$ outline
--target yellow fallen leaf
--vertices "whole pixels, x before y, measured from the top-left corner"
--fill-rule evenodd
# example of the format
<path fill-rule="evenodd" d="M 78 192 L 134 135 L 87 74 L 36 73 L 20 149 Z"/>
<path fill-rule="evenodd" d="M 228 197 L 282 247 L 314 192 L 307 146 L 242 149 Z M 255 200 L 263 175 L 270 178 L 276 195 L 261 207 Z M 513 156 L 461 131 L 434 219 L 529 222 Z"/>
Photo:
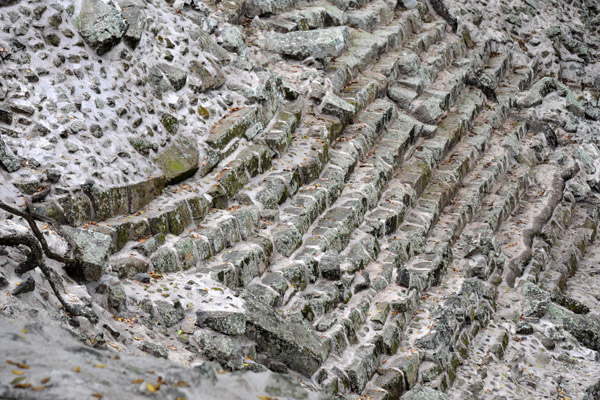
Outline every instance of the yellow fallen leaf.
<path fill-rule="evenodd" d="M 80 368 L 81 367 L 77 366 L 74 368 L 74 372 L 79 373 L 80 372 Z"/>
<path fill-rule="evenodd" d="M 46 377 L 48 378 L 44 378 L 41 382 L 43 384 L 45 384 L 49 382 L 50 381 L 50 377 Z"/>
<path fill-rule="evenodd" d="M 25 372 L 18 370 L 14 369 L 16 370 L 12 370 L 13 374 L 17 375 L 21 375 Z"/>
<path fill-rule="evenodd" d="M 93 393 L 92 396 L 99 399 L 103 398 L 103 394 L 99 393 Z"/>
<path fill-rule="evenodd" d="M 42 386 L 34 387 L 31 389 L 34 391 L 40 391 L 45 389 L 46 387 L 44 385 L 40 385 Z"/>
<path fill-rule="evenodd" d="M 131 383 L 140 383 L 144 382 L 144 379 L 136 379 L 131 381 L 133 382 Z"/>
<path fill-rule="evenodd" d="M 114 348 L 118 350 L 120 350 L 120 345 L 119 347 L 116 343 L 108 342 L 109 345 Z"/>
<path fill-rule="evenodd" d="M 94 367 L 99 368 L 105 368 L 105 365 L 103 364 L 95 364 Z"/>
<path fill-rule="evenodd" d="M 146 389 L 151 393 L 155 393 L 158 389 L 159 385 L 152 385 L 151 383 L 147 382 L 146 385 Z"/>

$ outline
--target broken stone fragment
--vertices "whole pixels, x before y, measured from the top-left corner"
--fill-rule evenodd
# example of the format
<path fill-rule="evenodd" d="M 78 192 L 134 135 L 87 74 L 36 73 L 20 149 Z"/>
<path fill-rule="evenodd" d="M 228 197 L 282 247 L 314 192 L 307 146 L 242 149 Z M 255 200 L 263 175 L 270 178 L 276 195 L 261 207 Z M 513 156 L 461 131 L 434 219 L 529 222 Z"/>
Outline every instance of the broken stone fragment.
<path fill-rule="evenodd" d="M 145 3 L 127 0 L 120 0 L 119 3 L 124 17 L 128 23 L 128 27 L 123 38 L 128 45 L 133 48 L 137 47 L 141 39 L 146 23 Z"/>
<path fill-rule="evenodd" d="M 141 344 L 139 348 L 144 352 L 152 355 L 156 357 L 168 359 L 168 350 L 165 348 L 157 344 L 144 340 Z"/>
<path fill-rule="evenodd" d="M 149 81 L 154 90 L 157 91 L 168 89 L 167 85 L 165 85 L 164 79 L 166 79 L 174 91 L 178 91 L 185 86 L 187 79 L 187 73 L 183 70 L 164 63 L 161 63 L 151 68 L 150 73 Z"/>
<path fill-rule="evenodd" d="M 245 317 L 243 309 L 239 308 L 238 309 L 224 310 L 204 309 L 201 306 L 197 313 L 196 325 L 202 328 L 207 327 L 219 332 L 229 335 L 240 335 L 245 333 L 246 329 Z"/>
<path fill-rule="evenodd" d="M 214 61 L 207 59 L 207 62 L 201 62 L 194 60 L 191 61 L 189 65 L 190 75 L 188 81 L 189 87 L 196 93 L 202 93 L 208 90 L 215 89 L 221 86 L 225 83 L 226 79 L 220 68 Z"/>
<path fill-rule="evenodd" d="M 36 289 L 35 288 L 36 286 L 34 278 L 30 275 L 26 280 L 22 282 L 12 291 L 12 295 L 15 296 L 31 292 Z"/>
<path fill-rule="evenodd" d="M 119 284 L 114 284 L 109 287 L 108 294 L 108 304 L 111 309 L 118 311 L 124 311 L 126 308 L 127 298 L 122 283 L 117 283 Z"/>
<path fill-rule="evenodd" d="M 296 31 L 283 34 L 274 32 L 269 33 L 265 42 L 265 49 L 274 52 L 299 59 L 303 59 L 309 57 L 319 58 L 336 57 L 342 54 L 349 44 L 349 32 L 347 27 L 333 27 L 335 28 L 318 29 L 307 31 Z"/>
<path fill-rule="evenodd" d="M 163 300 L 158 300 L 154 302 L 155 308 L 162 320 L 163 324 L 167 327 L 171 327 L 184 318 L 184 311 L 179 301 L 177 301 L 173 304 L 167 301 Z"/>
<path fill-rule="evenodd" d="M 333 115 L 339 118 L 344 122 L 350 122 L 354 116 L 356 111 L 355 106 L 342 99 L 333 93 L 329 91 L 325 96 L 322 101 L 322 110 L 324 113 Z"/>
<path fill-rule="evenodd" d="M 160 153 L 156 160 L 158 165 L 168 182 L 171 184 L 179 182 L 194 174 L 198 168 L 199 158 L 199 153 L 196 146 L 192 141 L 185 139 L 181 139 L 172 144 Z"/>
<path fill-rule="evenodd" d="M 63 230 L 75 243 L 78 247 L 79 251 L 79 256 L 81 263 L 81 270 L 74 273 L 86 281 L 96 281 L 103 275 L 104 271 L 107 266 L 113 242 L 111 236 L 102 233 L 64 226 Z"/>
<path fill-rule="evenodd" d="M 128 26 L 127 22 L 123 17 L 118 9 L 112 3 L 107 3 L 102 0 L 84 0 L 79 14 L 74 21 L 75 27 L 88 45 L 99 55 L 101 55 L 111 50 L 115 45 L 119 43 Z"/>
<path fill-rule="evenodd" d="M 12 152 L 6 145 L 0 136 L 0 164 L 6 171 L 10 172 L 14 172 L 18 170 L 21 166 L 17 159 Z"/>
<path fill-rule="evenodd" d="M 192 35 L 197 35 L 197 41 L 201 49 L 215 57 L 220 64 L 225 64 L 229 62 L 231 58 L 228 52 L 222 47 L 216 43 L 212 36 L 205 32 L 198 30 L 200 31 L 193 32 Z"/>
<path fill-rule="evenodd" d="M 246 304 L 246 336 L 256 341 L 257 350 L 266 354 L 270 357 L 285 364 L 290 368 L 306 376 L 310 376 L 316 372 L 326 359 L 327 353 L 319 339 L 308 329 L 300 323 L 287 319 L 282 316 L 267 305 L 256 299 L 250 293 L 245 292 L 244 297 Z"/>

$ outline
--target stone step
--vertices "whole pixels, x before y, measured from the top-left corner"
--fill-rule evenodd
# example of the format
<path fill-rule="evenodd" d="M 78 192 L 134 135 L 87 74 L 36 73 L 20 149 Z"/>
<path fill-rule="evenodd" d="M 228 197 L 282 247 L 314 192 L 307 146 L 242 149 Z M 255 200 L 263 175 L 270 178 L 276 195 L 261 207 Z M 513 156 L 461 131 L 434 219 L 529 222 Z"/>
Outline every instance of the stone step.
<path fill-rule="evenodd" d="M 486 130 L 484 124 L 480 122 L 482 126 L 475 126 L 473 130 L 476 134 L 467 139 L 456 147 L 456 154 L 463 154 L 467 151 L 460 146 L 468 141 L 468 146 L 482 153 L 490 147 L 485 146 L 485 142 L 490 139 L 491 128 Z M 392 295 L 396 297 L 396 302 L 388 303 L 382 300 L 381 303 L 389 304 L 401 311 L 406 316 L 411 314 L 406 312 L 414 309 L 415 300 L 411 301 L 411 293 L 413 294 L 412 299 L 421 290 L 425 288 L 427 284 L 423 282 L 412 289 L 407 288 L 405 293 L 398 298 L 398 290 L 403 288 L 394 289 L 395 293 Z M 370 280 L 374 287 L 385 288 L 392 277 L 392 273 L 394 269 L 393 263 L 385 264 L 379 260 L 368 270 L 373 272 L 377 278 Z M 398 347 L 399 335 L 399 330 L 398 326 L 404 326 L 404 322 L 398 322 L 398 317 L 396 316 L 389 319 L 395 321 L 388 327 L 374 328 L 384 330 L 382 338 L 387 349 L 393 354 Z M 377 315 L 372 321 L 377 325 L 382 321 L 385 323 L 387 316 L 390 312 L 387 306 L 371 308 L 371 314 Z M 421 266 L 428 265 L 439 265 L 439 262 L 435 257 L 431 259 L 414 259 L 410 261 L 414 264 L 421 263 Z M 341 326 L 334 324 L 332 330 L 332 340 L 340 341 L 338 332 L 342 331 Z M 326 314 L 323 319 L 319 320 L 317 326 L 322 328 L 329 325 L 321 321 L 329 321 L 333 319 Z M 379 305 L 380 302 L 375 299 L 389 299 L 390 294 L 386 297 L 380 297 L 378 296 L 371 302 Z M 464 168 L 464 161 L 458 163 L 454 170 L 458 171 Z M 502 106 L 497 107 L 503 110 L 499 112 L 504 112 Z M 471 161 L 473 165 L 477 161 L 475 157 L 475 161 Z M 380 308 L 388 311 L 379 311 Z M 456 193 L 457 188 L 451 192 Z M 467 172 L 462 172 L 463 177 Z M 404 316 L 399 321 L 404 321 Z M 490 113 L 484 113 L 486 117 Z M 453 366 L 455 370 L 457 365 Z M 386 317 L 381 316 L 386 314 Z M 480 135 L 480 138 L 476 137 Z M 340 326 L 340 328 L 335 327 Z"/>
<path fill-rule="evenodd" d="M 338 8 L 334 5 L 327 3 L 317 3 L 304 7 L 299 7 L 292 11 L 282 13 L 270 18 L 263 20 L 270 29 L 282 33 L 300 30 L 320 29 L 335 26 L 341 26 L 346 25 L 348 21 L 348 17 L 346 13 Z"/>
<path fill-rule="evenodd" d="M 387 27 L 374 30 L 372 33 L 356 30 L 351 30 L 350 37 L 350 44 L 348 48 L 344 53 L 333 60 L 326 69 L 326 73 L 330 80 L 336 93 L 340 91 L 354 78 L 358 76 L 360 72 L 364 70 L 376 60 L 379 55 L 392 50 L 397 47 L 403 42 L 410 39 L 414 33 L 420 31 L 422 23 L 422 17 L 420 12 L 416 9 L 400 13 L 399 17 L 391 22 Z M 379 72 L 383 71 L 375 69 Z"/>
<path fill-rule="evenodd" d="M 405 269 L 415 269 L 416 273 L 429 277 L 434 276 L 433 281 L 421 279 L 408 287 L 422 300 L 407 330 L 408 334 L 400 344 L 400 347 L 416 348 L 423 359 L 419 367 L 419 375 L 422 383 L 429 383 L 443 391 L 454 381 L 456 369 L 468 355 L 468 346 L 480 329 L 486 325 L 494 309 L 495 288 L 484 282 L 491 274 L 495 260 L 491 259 L 492 268 L 488 268 L 488 273 L 472 275 L 464 264 L 465 253 L 453 254 L 455 260 L 446 268 L 447 272 L 442 282 L 439 275 L 423 275 L 431 266 L 439 263 L 435 254 L 431 254 L 411 259 Z M 470 304 L 469 308 L 463 309 L 468 318 L 456 318 L 456 304 Z M 476 220 L 486 220 L 486 214 L 484 210 L 482 215 L 468 226 L 481 226 Z M 463 235 L 470 237 L 469 228 L 465 228 Z M 424 290 L 431 282 L 434 286 L 426 292 Z M 474 255 L 481 257 L 481 252 Z M 400 303 L 405 305 L 405 299 Z M 422 321 L 429 321 L 425 325 Z M 412 387 L 409 383 L 408 388 Z"/>
<path fill-rule="evenodd" d="M 366 31 L 371 31 L 375 28 L 381 25 L 387 25 L 393 17 L 397 2 L 393 0 L 375 0 L 370 2 L 363 7 L 356 9 L 346 11 L 348 25 L 352 27 Z"/>
<path fill-rule="evenodd" d="M 567 280 L 576 273 L 588 247 L 593 243 L 596 235 L 596 227 L 598 223 L 598 211 L 595 205 L 587 203 L 576 203 L 571 196 L 572 192 L 567 188 L 564 197 L 554 210 L 551 216 L 542 229 L 542 236 L 533 240 L 532 245 L 532 256 L 524 270 L 522 281 L 527 281 L 538 284 L 541 289 L 554 293 L 565 293 L 567 289 Z"/>
<path fill-rule="evenodd" d="M 317 251 L 325 251 L 330 248 L 340 253 L 340 261 L 343 265 L 342 270 L 352 274 L 378 257 L 379 245 L 375 237 L 359 233 L 352 233 L 353 227 L 361 225 L 362 212 L 356 213 L 350 208 L 343 207 L 339 209 L 331 208 L 332 214 L 325 214 L 325 218 L 311 233 L 316 236 L 308 240 L 308 247 L 317 247 Z M 360 229 L 369 232 L 374 230 L 392 233 L 403 219 L 406 206 L 407 196 L 399 195 L 400 202 L 396 208 L 390 204 L 385 206 L 370 213 Z M 362 195 L 363 199 L 358 201 L 357 204 L 368 204 L 371 209 L 378 204 L 382 192 L 387 185 L 387 180 L 385 176 L 377 180 L 382 183 L 375 184 L 373 197 L 369 200 L 367 187 L 372 184 L 374 172 L 365 174 L 369 180 L 360 184 L 361 190 L 368 195 Z M 463 117 L 465 127 L 469 125 L 477 108 L 476 104 L 472 102 L 472 111 L 460 113 Z M 413 186 L 413 191 L 418 195 L 424 189 Z M 352 190 L 352 177 L 344 190 Z M 399 167 L 400 157 L 395 165 L 390 165 L 390 169 L 393 170 Z M 439 159 L 448 151 L 441 147 Z M 405 142 L 409 140 L 410 132 L 404 132 Z M 363 168 L 367 171 L 377 169 L 367 165 Z M 402 172 L 407 165 L 403 165 L 398 176 L 402 178 Z M 397 195 L 397 191 L 391 190 L 390 197 Z M 469 95 L 465 95 L 465 109 L 469 108 L 466 104 Z M 361 172 L 357 171 L 353 176 L 361 177 Z M 297 307 L 295 303 L 290 303 L 289 308 Z M 429 169 L 435 167 L 433 158 Z M 302 249 L 299 254 L 307 254 Z M 425 146 L 430 142 L 424 142 Z M 400 179 L 397 183 L 403 183 Z M 448 148 L 452 147 L 448 143 Z"/>

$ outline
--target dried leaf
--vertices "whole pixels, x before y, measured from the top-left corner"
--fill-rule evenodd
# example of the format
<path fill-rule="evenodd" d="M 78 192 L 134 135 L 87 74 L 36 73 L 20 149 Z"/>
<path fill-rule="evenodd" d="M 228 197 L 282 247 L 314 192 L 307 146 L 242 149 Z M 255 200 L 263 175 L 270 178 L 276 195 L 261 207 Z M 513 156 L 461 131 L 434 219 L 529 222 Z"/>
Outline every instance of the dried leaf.
<path fill-rule="evenodd" d="M 31 389 L 34 391 L 41 391 L 45 389 L 47 387 L 44 385 L 40 385 L 42 386 L 34 387 Z"/>
<path fill-rule="evenodd" d="M 20 376 L 22 377 L 17 377 L 12 380 L 11 383 L 13 385 L 17 384 L 21 382 L 27 378 L 24 376 Z"/>
<path fill-rule="evenodd" d="M 133 382 L 131 383 L 140 383 L 144 382 L 144 379 L 136 379 L 131 381 Z"/>
<path fill-rule="evenodd" d="M 95 364 L 94 367 L 99 368 L 105 368 L 105 365 L 103 364 Z"/>
<path fill-rule="evenodd" d="M 103 398 L 104 395 L 100 393 L 93 393 L 92 396 L 93 397 L 100 399 Z"/>
<path fill-rule="evenodd" d="M 13 371 L 12 369 L 13 374 L 17 375 L 21 375 L 25 372 L 18 370 L 14 369 Z"/>
<path fill-rule="evenodd" d="M 146 384 L 146 389 L 151 393 L 155 393 L 158 389 L 159 385 L 157 385 L 155 386 L 148 382 Z"/>
<path fill-rule="evenodd" d="M 17 388 L 21 388 L 26 389 L 32 386 L 31 385 L 30 383 L 24 383 L 22 384 L 17 384 L 12 387 Z"/>
<path fill-rule="evenodd" d="M 50 381 L 50 377 L 46 377 L 48 378 L 44 378 L 41 382 L 43 384 L 45 384 L 49 382 Z"/>
<path fill-rule="evenodd" d="M 80 372 L 80 368 L 81 367 L 77 366 L 74 368 L 74 372 L 79 373 Z"/>

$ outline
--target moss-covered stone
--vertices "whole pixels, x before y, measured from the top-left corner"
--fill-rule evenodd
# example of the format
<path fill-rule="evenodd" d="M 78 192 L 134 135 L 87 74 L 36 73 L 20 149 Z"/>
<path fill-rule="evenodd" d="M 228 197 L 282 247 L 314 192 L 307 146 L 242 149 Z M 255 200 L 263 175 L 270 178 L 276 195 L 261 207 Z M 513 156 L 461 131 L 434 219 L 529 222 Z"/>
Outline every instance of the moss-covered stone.
<path fill-rule="evenodd" d="M 194 267 L 198 261 L 194 250 L 194 243 L 192 238 L 182 238 L 175 244 L 175 248 L 180 262 L 184 270 Z"/>
<path fill-rule="evenodd" d="M 201 93 L 211 89 L 217 88 L 224 84 L 226 79 L 220 68 L 216 63 L 209 59 L 208 62 L 199 62 L 195 60 L 190 62 L 189 67 L 190 74 L 188 78 L 188 84 L 193 91 L 197 93 Z"/>
<path fill-rule="evenodd" d="M 179 266 L 177 262 L 177 258 L 174 251 L 166 247 L 162 247 L 151 260 L 154 270 L 158 272 L 174 272 L 179 270 Z"/>
<path fill-rule="evenodd" d="M 169 232 L 175 235 L 180 235 L 185 229 L 192 221 L 192 219 L 186 202 L 182 201 L 177 205 L 175 209 L 167 212 L 167 215 L 169 227 Z"/>
<path fill-rule="evenodd" d="M 190 209 L 192 218 L 197 221 L 203 219 L 210 206 L 210 204 L 204 196 L 193 196 L 195 197 L 187 198 L 187 202 Z"/>
<path fill-rule="evenodd" d="M 163 188 L 164 188 L 166 179 L 163 176 L 159 177 L 153 178 L 131 185 L 127 186 L 127 189 L 129 201 L 129 213 L 133 214 L 139 210 L 151 201 L 161 193 Z"/>
<path fill-rule="evenodd" d="M 182 139 L 175 142 L 158 155 L 156 160 L 159 167 L 170 184 L 179 182 L 192 175 L 198 169 L 199 157 L 199 153 L 194 142 L 188 139 Z"/>
<path fill-rule="evenodd" d="M 147 216 L 147 218 L 151 233 L 155 235 L 160 233 L 165 234 L 169 233 L 168 222 L 168 218 L 166 213 L 160 213 L 151 216 Z"/>
<path fill-rule="evenodd" d="M 76 192 L 59 199 L 58 201 L 64 212 L 65 218 L 69 225 L 74 226 L 79 226 L 91 220 L 92 218 L 92 204 L 86 195 L 81 192 Z"/>
<path fill-rule="evenodd" d="M 169 114 L 165 113 L 164 112 L 161 116 L 160 120 L 162 124 L 167 131 L 169 133 L 174 135 L 177 131 L 179 126 L 179 122 L 177 118 Z"/>
<path fill-rule="evenodd" d="M 198 106 L 197 111 L 199 116 L 206 119 L 210 117 L 210 115 L 209 110 L 202 106 Z"/>
<path fill-rule="evenodd" d="M 100 221 L 119 215 L 127 213 L 128 209 L 128 196 L 126 187 L 114 187 L 109 189 L 95 191 L 90 193 L 94 207 L 95 213 L 95 220 Z"/>

